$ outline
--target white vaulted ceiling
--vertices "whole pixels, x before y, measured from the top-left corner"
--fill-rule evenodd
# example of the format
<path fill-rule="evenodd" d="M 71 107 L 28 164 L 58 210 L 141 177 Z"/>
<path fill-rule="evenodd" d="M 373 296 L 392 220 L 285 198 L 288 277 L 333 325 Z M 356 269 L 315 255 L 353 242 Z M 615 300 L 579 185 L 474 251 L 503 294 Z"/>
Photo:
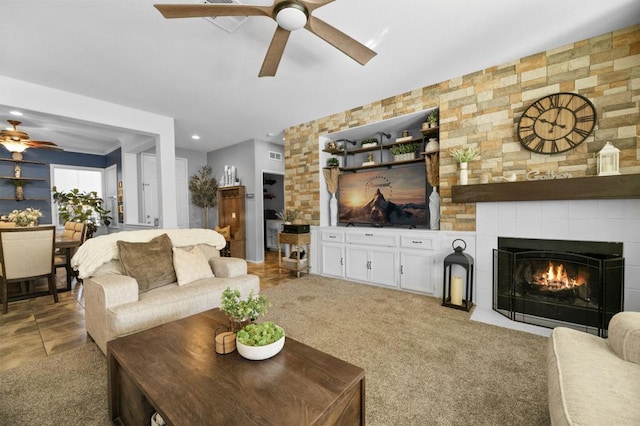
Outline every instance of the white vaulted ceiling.
<path fill-rule="evenodd" d="M 314 14 L 379 53 L 364 67 L 305 30 L 292 33 L 275 78 L 257 77 L 276 25 L 272 19 L 251 16 L 231 34 L 202 18 L 165 20 L 149 0 L 0 0 L 0 75 L 175 118 L 176 147 L 206 152 L 253 138 L 268 140 L 267 133 L 279 134 L 284 128 L 482 69 L 640 22 L 640 2 L 636 0 L 534 0 L 515 2 L 511 0 L 337 0 L 317 10 Z M 26 112 L 21 129 L 35 139 L 52 140 L 68 150 L 105 153 L 107 144 L 116 144 L 122 130 Z M 0 119 L 6 123 L 12 105 L 0 105 Z M 269 5 L 271 1 L 247 0 L 242 3 Z M 165 3 L 198 3 L 181 0 L 170 0 Z M 200 134 L 200 141 L 192 141 L 191 134 Z"/>

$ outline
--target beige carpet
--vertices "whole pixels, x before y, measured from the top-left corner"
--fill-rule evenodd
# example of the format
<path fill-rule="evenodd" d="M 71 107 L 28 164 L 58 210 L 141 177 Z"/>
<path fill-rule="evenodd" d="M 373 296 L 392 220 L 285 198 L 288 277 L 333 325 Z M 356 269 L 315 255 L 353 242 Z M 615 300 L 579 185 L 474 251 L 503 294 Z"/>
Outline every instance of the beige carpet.
<path fill-rule="evenodd" d="M 545 356 L 546 338 L 470 321 L 468 313 L 440 306 L 438 299 L 316 276 L 306 276 L 263 291 L 273 303 L 266 317 L 283 326 L 289 336 L 364 368 L 366 372 L 367 425 L 548 425 Z M 82 348 L 67 352 L 30 365 L 0 374 L 0 424 L 23 425 L 96 425 L 107 424 L 106 375 L 105 358 L 93 343 Z"/>

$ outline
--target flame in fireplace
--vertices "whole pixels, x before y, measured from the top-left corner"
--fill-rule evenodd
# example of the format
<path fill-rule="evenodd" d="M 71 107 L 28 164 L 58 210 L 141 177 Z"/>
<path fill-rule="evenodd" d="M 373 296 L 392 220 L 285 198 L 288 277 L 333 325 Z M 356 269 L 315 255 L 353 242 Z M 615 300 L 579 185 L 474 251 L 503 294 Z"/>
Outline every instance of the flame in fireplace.
<path fill-rule="evenodd" d="M 580 275 L 576 276 L 569 276 L 563 264 L 554 265 L 554 262 L 549 262 L 547 270 L 534 276 L 534 280 L 535 284 L 546 287 L 551 290 L 557 290 L 570 289 L 586 284 L 586 279 Z"/>

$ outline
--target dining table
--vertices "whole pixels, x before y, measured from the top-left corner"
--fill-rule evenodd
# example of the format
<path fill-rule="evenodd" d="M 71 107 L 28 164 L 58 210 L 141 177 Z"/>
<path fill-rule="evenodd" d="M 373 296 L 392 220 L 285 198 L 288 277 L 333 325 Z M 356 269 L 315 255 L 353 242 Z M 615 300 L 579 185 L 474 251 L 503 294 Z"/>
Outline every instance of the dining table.
<path fill-rule="evenodd" d="M 64 252 L 66 256 L 66 263 L 65 267 L 66 271 L 66 287 L 65 291 L 70 291 L 73 277 L 73 270 L 71 266 L 71 258 L 76 248 L 80 246 L 82 242 L 78 240 L 64 235 L 58 232 L 55 239 L 55 248 L 60 250 Z"/>

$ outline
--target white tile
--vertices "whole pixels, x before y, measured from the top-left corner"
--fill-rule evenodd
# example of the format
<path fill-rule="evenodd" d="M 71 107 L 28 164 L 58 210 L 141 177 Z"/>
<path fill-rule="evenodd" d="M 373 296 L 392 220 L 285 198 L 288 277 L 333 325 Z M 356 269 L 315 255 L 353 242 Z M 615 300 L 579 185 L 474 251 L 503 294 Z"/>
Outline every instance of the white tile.
<path fill-rule="evenodd" d="M 484 215 L 476 214 L 476 235 L 497 235 L 498 221 L 497 216 Z"/>
<path fill-rule="evenodd" d="M 497 210 L 499 220 L 516 217 L 516 208 L 517 202 L 502 202 L 498 203 Z"/>
<path fill-rule="evenodd" d="M 493 295 L 492 286 L 492 271 L 476 271 L 474 297 L 474 302 L 477 306 L 482 307 L 489 309 L 492 309 L 492 293 Z"/>
<path fill-rule="evenodd" d="M 623 217 L 631 219 L 635 219 L 640 218 L 640 199 L 629 199 L 625 201 L 624 212 Z"/>
<path fill-rule="evenodd" d="M 636 266 L 640 267 L 640 243 L 634 242 L 625 242 L 623 246 L 623 254 L 625 258 L 625 264 L 628 268 L 628 266 Z"/>
<path fill-rule="evenodd" d="M 541 231 L 541 226 L 539 218 L 525 217 L 527 216 L 522 217 L 518 216 L 516 220 L 516 232 L 518 237 L 529 238 L 539 238 Z"/>
<path fill-rule="evenodd" d="M 628 266 L 625 258 L 625 289 L 632 289 L 640 291 L 640 266 Z"/>
<path fill-rule="evenodd" d="M 569 216 L 573 218 L 580 218 L 584 219 L 593 218 L 597 218 L 599 214 L 599 207 L 598 200 L 571 200 L 569 203 Z"/>
<path fill-rule="evenodd" d="M 598 221 L 594 219 L 573 219 L 569 221 L 569 230 L 568 234 L 570 239 L 575 240 L 593 240 L 597 238 L 596 234 L 598 227 Z"/>
<path fill-rule="evenodd" d="M 640 311 L 640 290 L 626 289 L 625 292 L 624 306 L 624 310 L 629 311 Z"/>
<path fill-rule="evenodd" d="M 624 217 L 625 209 L 625 200 L 598 200 L 599 208 L 599 217 L 602 219 L 616 219 Z"/>
<path fill-rule="evenodd" d="M 476 215 L 479 215 L 497 217 L 498 215 L 498 206 L 497 208 L 498 203 L 494 202 L 480 202 L 476 204 Z"/>
<path fill-rule="evenodd" d="M 541 223 L 540 238 L 553 239 L 569 239 L 569 224 L 570 220 L 567 218 L 553 218 L 551 219 L 543 219 Z"/>
<path fill-rule="evenodd" d="M 497 230 L 497 236 L 503 236 L 516 237 L 517 233 L 516 218 L 514 217 L 507 218 L 503 218 L 499 219 Z"/>
<path fill-rule="evenodd" d="M 561 218 L 569 218 L 569 201 L 565 200 L 555 200 L 551 201 L 548 201 L 541 203 L 541 215 L 544 219 L 546 217 Z"/>
<path fill-rule="evenodd" d="M 521 202 L 517 204 L 516 209 L 516 215 L 519 219 L 524 217 L 536 219 L 540 220 L 541 214 L 541 201 L 531 201 L 529 202 Z"/>

